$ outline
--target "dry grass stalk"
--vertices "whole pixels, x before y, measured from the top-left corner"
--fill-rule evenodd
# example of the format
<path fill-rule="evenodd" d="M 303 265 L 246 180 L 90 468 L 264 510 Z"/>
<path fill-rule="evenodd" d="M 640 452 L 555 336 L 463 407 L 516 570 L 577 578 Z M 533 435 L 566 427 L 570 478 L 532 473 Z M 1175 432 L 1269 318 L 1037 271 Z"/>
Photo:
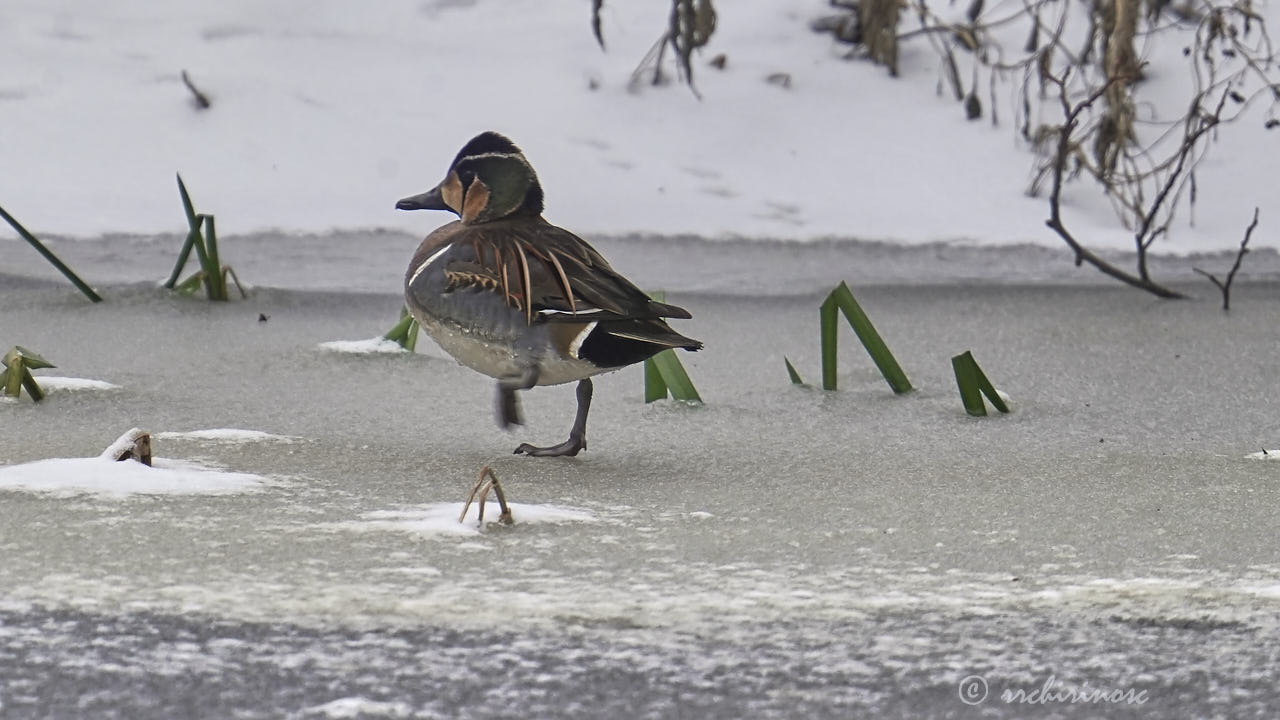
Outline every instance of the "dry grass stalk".
<path fill-rule="evenodd" d="M 898 25 L 902 8 L 901 0 L 863 0 L 860 4 L 859 9 L 863 40 L 871 60 L 888 68 L 890 75 L 898 76 Z"/>
<path fill-rule="evenodd" d="M 514 524 L 513 515 L 506 501 L 505 495 L 495 473 L 490 466 L 484 466 L 480 471 L 478 480 L 472 489 L 465 503 L 459 518 L 459 523 L 464 522 L 470 506 L 473 501 L 478 501 L 478 524 L 483 526 L 485 502 L 490 491 L 494 493 L 499 504 L 501 513 L 498 520 L 501 524 L 508 525 Z"/>

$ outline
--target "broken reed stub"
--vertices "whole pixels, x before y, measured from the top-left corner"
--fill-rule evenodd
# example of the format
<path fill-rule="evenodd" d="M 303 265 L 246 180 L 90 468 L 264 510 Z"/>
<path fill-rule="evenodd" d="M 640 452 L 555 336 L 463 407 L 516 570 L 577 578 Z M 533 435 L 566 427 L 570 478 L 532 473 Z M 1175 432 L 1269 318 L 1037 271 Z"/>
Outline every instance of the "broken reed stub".
<path fill-rule="evenodd" d="M 44 359 L 40 355 L 20 346 L 13 346 L 0 360 L 0 364 L 4 368 L 0 373 L 0 394 L 15 398 L 19 396 L 21 389 L 26 389 L 33 402 L 39 402 L 44 398 L 44 394 L 30 371 L 34 369 L 54 368 L 55 366 Z"/>
<path fill-rule="evenodd" d="M 133 428 L 121 436 L 115 441 L 103 452 L 102 456 L 115 461 L 135 460 L 147 466 L 152 466 L 152 456 L 151 437 L 148 432 L 138 428 Z"/>
<path fill-rule="evenodd" d="M 489 492 L 493 491 L 499 504 L 501 512 L 497 522 L 506 525 L 514 525 L 514 519 L 496 474 L 490 466 L 484 466 L 480 471 L 478 479 L 465 502 L 464 507 L 459 517 L 459 523 L 464 522 L 471 503 L 476 500 L 478 494 L 478 525 L 483 527 L 485 503 Z"/>
<path fill-rule="evenodd" d="M 969 415 L 977 417 L 986 416 L 987 412 L 983 397 L 984 395 L 1000 413 L 1007 413 L 1011 411 L 1004 400 L 978 365 L 970 350 L 952 358 L 952 363 L 963 405 Z"/>

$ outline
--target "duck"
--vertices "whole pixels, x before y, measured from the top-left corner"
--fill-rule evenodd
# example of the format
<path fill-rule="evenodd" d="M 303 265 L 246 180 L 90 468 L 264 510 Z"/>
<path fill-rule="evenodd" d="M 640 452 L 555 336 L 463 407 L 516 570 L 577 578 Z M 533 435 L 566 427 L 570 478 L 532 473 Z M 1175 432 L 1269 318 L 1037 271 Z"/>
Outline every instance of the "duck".
<path fill-rule="evenodd" d="M 548 447 L 521 443 L 513 453 L 539 457 L 574 456 L 587 448 L 586 427 L 593 394 L 592 377 L 640 362 L 666 349 L 701 350 L 703 344 L 674 330 L 665 320 L 692 318 L 686 309 L 655 300 L 618 272 L 584 239 L 543 219 L 544 193 L 534 170 L 521 149 L 503 134 L 486 130 L 468 141 L 454 157 L 443 180 L 429 191 L 398 200 L 397 210 L 440 210 L 458 217 L 428 234 L 412 256 L 404 278 L 405 304 L 423 331 L 460 364 L 497 380 L 496 417 L 501 429 L 524 424 L 517 393 L 538 386 L 576 382 L 577 410 L 567 441 Z"/>

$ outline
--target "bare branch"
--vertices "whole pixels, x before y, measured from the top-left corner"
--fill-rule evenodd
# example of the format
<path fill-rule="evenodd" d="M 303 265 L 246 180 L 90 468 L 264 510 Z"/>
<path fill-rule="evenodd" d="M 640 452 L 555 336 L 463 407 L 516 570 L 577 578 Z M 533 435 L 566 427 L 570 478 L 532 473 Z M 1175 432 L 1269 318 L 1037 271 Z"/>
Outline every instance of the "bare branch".
<path fill-rule="evenodd" d="M 1259 222 L 1259 208 L 1255 207 L 1252 221 L 1245 231 L 1244 237 L 1236 254 L 1233 265 L 1226 275 L 1225 281 L 1220 280 L 1214 275 L 1199 268 L 1193 268 L 1194 271 L 1208 278 L 1221 292 L 1223 299 L 1223 311 L 1230 311 L 1230 293 L 1232 284 L 1237 273 L 1241 266 L 1244 257 L 1249 251 L 1248 245 L 1252 234 Z"/>
<path fill-rule="evenodd" d="M 1060 77 L 1050 75 L 1046 80 L 1058 88 L 1060 101 L 1065 119 L 1058 131 L 1058 142 L 1053 164 L 1053 183 L 1050 198 L 1050 217 L 1045 224 L 1055 231 L 1074 253 L 1077 266 L 1086 262 L 1105 274 L 1132 286 L 1145 290 L 1163 298 L 1184 298 L 1182 294 L 1167 288 L 1145 277 L 1135 276 L 1116 267 L 1082 245 L 1066 227 L 1061 217 L 1061 193 L 1068 157 L 1071 153 L 1072 142 L 1071 137 L 1079 122 L 1081 114 L 1106 94 L 1111 83 L 1124 81 L 1124 77 L 1117 77 L 1095 90 L 1086 98 L 1073 106 L 1068 99 L 1066 85 L 1069 73 L 1069 69 Z"/>

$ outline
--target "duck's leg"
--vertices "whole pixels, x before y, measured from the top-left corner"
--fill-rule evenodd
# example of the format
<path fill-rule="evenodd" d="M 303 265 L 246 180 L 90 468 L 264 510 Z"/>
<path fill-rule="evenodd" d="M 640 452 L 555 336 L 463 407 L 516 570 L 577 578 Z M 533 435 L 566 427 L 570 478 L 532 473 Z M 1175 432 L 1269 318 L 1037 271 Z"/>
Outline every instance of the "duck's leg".
<path fill-rule="evenodd" d="M 497 419 L 501 428 L 507 429 L 512 425 L 522 425 L 523 423 L 516 391 L 532 388 L 537 383 L 538 371 L 536 366 L 528 366 L 520 376 L 502 379 L 498 382 L 497 405 Z"/>
<path fill-rule="evenodd" d="M 569 437 L 565 442 L 554 446 L 546 447 L 535 447 L 525 442 L 515 449 L 514 454 L 525 454 L 542 457 L 555 456 L 575 456 L 578 452 L 587 448 L 585 436 L 586 432 L 586 423 L 593 392 L 593 383 L 588 377 L 579 381 L 576 391 L 577 399 L 577 410 L 574 423 L 571 429 Z"/>

